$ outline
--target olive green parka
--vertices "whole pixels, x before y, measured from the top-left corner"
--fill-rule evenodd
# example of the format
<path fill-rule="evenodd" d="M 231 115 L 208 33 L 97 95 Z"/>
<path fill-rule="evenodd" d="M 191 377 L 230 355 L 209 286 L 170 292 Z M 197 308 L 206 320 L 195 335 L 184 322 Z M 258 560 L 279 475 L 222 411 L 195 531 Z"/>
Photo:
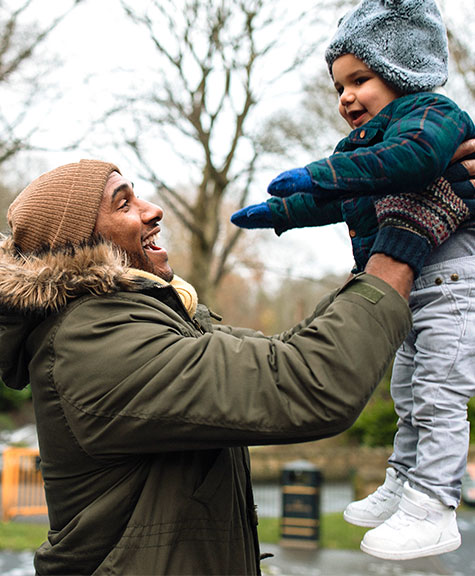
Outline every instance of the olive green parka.
<path fill-rule="evenodd" d="M 34 562 L 38 575 L 189 575 L 260 574 L 259 553 L 247 445 L 291 443 L 322 438 L 339 433 L 353 424 L 411 326 L 410 313 L 405 301 L 383 281 L 363 274 L 320 303 L 312 317 L 285 333 L 270 338 L 254 331 L 213 325 L 206 309 L 199 305 L 195 318 L 190 318 L 174 288 L 130 275 L 119 254 L 110 245 L 102 244 L 26 257 L 17 256 L 10 237 L 0 241 L 0 376 L 7 385 L 19 389 L 31 382 L 50 523 L 47 541 L 37 551 Z"/>

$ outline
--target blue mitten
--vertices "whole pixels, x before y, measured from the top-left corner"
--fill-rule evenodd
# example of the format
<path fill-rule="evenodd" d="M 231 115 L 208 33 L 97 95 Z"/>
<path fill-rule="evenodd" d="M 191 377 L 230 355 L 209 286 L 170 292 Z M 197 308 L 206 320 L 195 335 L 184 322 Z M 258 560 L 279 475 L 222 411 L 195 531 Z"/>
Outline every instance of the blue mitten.
<path fill-rule="evenodd" d="M 306 168 L 297 168 L 282 173 L 272 180 L 267 189 L 268 193 L 274 196 L 283 197 L 287 197 L 298 192 L 303 192 L 305 193 L 312 192 L 314 188 L 310 173 Z"/>
<path fill-rule="evenodd" d="M 266 202 L 248 206 L 241 209 L 234 213 L 231 217 L 231 222 L 239 227 L 248 229 L 261 228 L 273 228 L 272 214 Z"/>

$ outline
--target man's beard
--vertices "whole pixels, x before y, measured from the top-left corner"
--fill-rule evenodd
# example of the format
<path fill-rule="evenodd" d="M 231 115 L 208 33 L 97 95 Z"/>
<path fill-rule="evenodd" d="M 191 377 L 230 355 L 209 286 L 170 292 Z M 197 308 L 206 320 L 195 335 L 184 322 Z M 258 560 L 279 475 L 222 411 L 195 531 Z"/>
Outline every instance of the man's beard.
<path fill-rule="evenodd" d="M 161 270 L 154 266 L 154 265 L 145 252 L 141 253 L 132 253 L 134 254 L 127 253 L 128 262 L 131 267 L 145 271 L 153 274 L 161 278 L 167 282 L 171 282 L 173 280 L 174 274 L 173 270 L 170 266 L 170 272 L 165 272 Z"/>

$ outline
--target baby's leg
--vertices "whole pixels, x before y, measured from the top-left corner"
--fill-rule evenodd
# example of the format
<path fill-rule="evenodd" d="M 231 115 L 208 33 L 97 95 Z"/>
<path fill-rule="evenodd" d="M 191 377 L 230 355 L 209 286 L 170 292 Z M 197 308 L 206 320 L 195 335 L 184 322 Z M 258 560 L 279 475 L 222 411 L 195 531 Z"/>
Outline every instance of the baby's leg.
<path fill-rule="evenodd" d="M 412 383 L 414 371 L 415 342 L 415 333 L 413 329 L 397 352 L 394 363 L 391 381 L 391 393 L 398 418 L 398 429 L 394 439 L 393 452 L 388 463 L 406 480 L 408 470 L 414 467 L 416 463 L 418 432 L 412 423 L 413 403 L 413 388 Z"/>
<path fill-rule="evenodd" d="M 406 431 L 402 434 L 403 444 L 396 440 L 397 449 L 413 460 L 407 472 L 408 479 L 414 487 L 441 501 L 446 506 L 457 507 L 460 501 L 461 481 L 465 469 L 469 442 L 469 424 L 467 420 L 467 403 L 475 391 L 475 258 L 468 257 L 448 261 L 438 265 L 427 267 L 417 282 L 411 298 L 411 306 L 413 310 L 415 337 L 414 341 L 413 400 L 412 426 L 416 432 L 417 444 L 415 462 L 412 445 L 406 438 Z"/>

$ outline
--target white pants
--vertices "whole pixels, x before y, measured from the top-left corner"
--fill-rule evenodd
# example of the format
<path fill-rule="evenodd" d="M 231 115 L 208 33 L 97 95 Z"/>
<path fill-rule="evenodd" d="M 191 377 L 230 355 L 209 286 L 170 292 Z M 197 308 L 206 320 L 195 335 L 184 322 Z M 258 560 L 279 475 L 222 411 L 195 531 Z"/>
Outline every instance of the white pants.
<path fill-rule="evenodd" d="M 467 420 L 467 404 L 470 398 L 475 395 L 475 256 L 456 259 L 425 267 L 414 285 L 409 302 L 413 315 L 414 327 L 396 355 L 391 384 L 391 392 L 398 417 L 398 429 L 394 442 L 394 451 L 388 462 L 407 479 L 413 487 L 437 498 L 448 506 L 458 506 L 461 495 L 461 480 L 465 469 L 469 442 L 469 424 Z"/>

